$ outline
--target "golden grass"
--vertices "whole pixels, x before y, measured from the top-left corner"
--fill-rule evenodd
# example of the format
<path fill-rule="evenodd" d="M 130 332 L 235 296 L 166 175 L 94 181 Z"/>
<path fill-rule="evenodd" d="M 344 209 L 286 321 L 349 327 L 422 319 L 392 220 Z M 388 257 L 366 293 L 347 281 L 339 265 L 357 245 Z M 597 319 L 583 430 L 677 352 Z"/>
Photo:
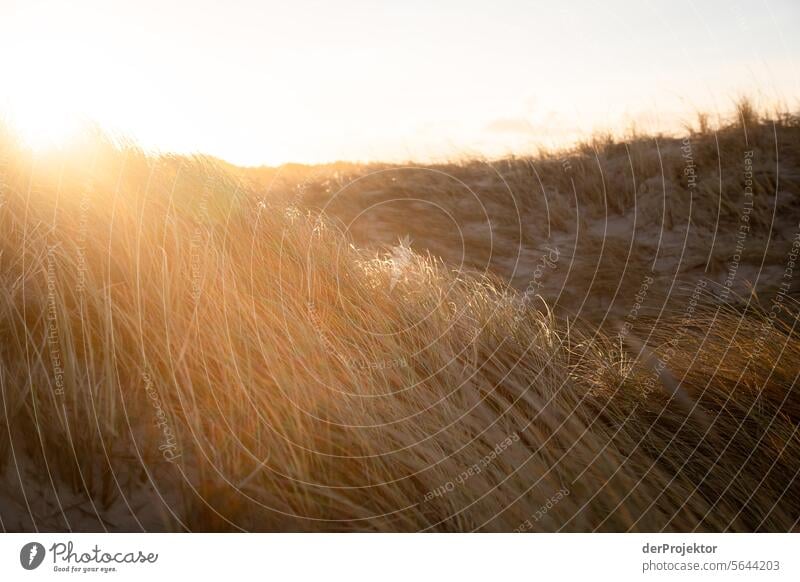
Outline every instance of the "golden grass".
<path fill-rule="evenodd" d="M 653 240 L 620 240 L 597 231 L 587 239 L 568 235 L 601 215 L 609 199 L 620 213 L 648 197 L 645 191 L 622 193 L 576 150 L 571 169 L 582 214 L 564 193 L 573 186 L 559 159 L 510 160 L 502 173 L 508 189 L 485 179 L 485 167 L 467 164 L 447 171 L 480 192 L 475 197 L 443 182 L 440 168 L 417 170 L 413 180 L 398 180 L 401 170 L 372 174 L 377 198 L 407 189 L 404 205 L 352 229 L 347 224 L 367 203 L 363 191 L 337 196 L 337 185 L 301 176 L 309 192 L 265 191 L 262 173 L 235 169 L 205 157 L 148 157 L 132 147 L 94 139 L 66 156 L 33 159 L 3 138 L 0 232 L 0 382 L 2 397 L 0 516 L 4 530 L 600 531 L 787 531 L 796 528 L 800 513 L 797 374 L 800 351 L 793 291 L 772 299 L 714 300 L 714 282 L 671 286 L 670 273 L 657 272 L 647 305 L 625 338 L 616 331 L 652 261 Z M 571 271 L 557 286 L 543 285 L 545 301 L 521 298 L 527 275 L 507 269 L 520 252 L 535 266 L 542 243 L 562 241 L 558 270 Z M 426 201 L 436 201 L 464 227 L 484 204 L 497 228 L 492 245 L 478 228 L 469 231 L 463 255 Z M 370 228 L 397 234 L 402 223 L 418 251 L 397 258 L 368 248 Z M 781 244 L 757 255 L 783 271 L 794 248 L 792 235 L 772 233 Z M 699 203 L 700 218 L 675 205 L 672 219 L 709 221 L 705 213 L 720 207 L 738 221 L 737 202 Z M 633 173 L 650 176 L 659 163 L 641 146 Z M 774 231 L 768 209 L 759 201 L 752 224 L 766 234 Z M 686 247 L 701 264 L 708 253 L 700 232 Z M 781 130 L 795 150 L 798 129 L 785 122 Z M 609 296 L 619 302 L 620 317 L 608 319 Z M 551 224 L 540 222 L 544 200 L 549 203 Z M 675 201 L 687 194 L 673 184 Z"/>

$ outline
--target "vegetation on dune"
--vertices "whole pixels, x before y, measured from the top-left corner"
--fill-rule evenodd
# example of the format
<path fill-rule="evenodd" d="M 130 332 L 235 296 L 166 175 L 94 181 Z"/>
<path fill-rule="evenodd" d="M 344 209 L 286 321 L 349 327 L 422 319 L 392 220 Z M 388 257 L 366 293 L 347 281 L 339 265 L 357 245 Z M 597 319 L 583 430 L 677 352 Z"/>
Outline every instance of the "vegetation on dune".
<path fill-rule="evenodd" d="M 703 126 L 688 137 L 694 170 L 688 173 L 683 138 L 644 138 L 575 150 L 567 155 L 421 168 L 377 167 L 299 171 L 289 179 L 265 170 L 241 170 L 205 157 L 148 156 L 134 148 L 93 138 L 66 154 L 31 157 L 8 138 L 0 140 L 0 387 L 2 391 L 0 517 L 4 530 L 560 531 L 789 531 L 800 520 L 800 420 L 797 282 L 800 128 L 792 117 L 769 121 L 752 116 L 715 131 Z M 748 296 L 724 281 L 736 253 L 738 269 L 760 265 L 763 276 Z M 737 252 L 735 230 L 741 225 L 748 178 L 753 198 L 745 244 Z M 412 242 L 392 248 L 400 234 Z"/>
<path fill-rule="evenodd" d="M 470 160 L 439 166 L 342 166 L 319 169 L 255 172 L 260 185 L 272 194 L 291 192 L 290 200 L 336 219 L 341 229 L 365 246 L 391 247 L 401 236 L 409 236 L 415 249 L 430 252 L 463 269 L 495 275 L 524 293 L 539 262 L 557 248 L 561 261 L 537 289 L 559 313 L 600 323 L 608 313 L 624 318 L 647 276 L 656 279 L 647 291 L 647 307 L 654 314 L 665 304 L 676 313 L 699 277 L 709 278 L 713 292 L 732 302 L 752 291 L 774 295 L 800 219 L 800 123 L 797 117 L 780 111 L 768 116 L 758 114 L 753 103 L 743 99 L 730 119 L 711 129 L 707 115 L 699 115 L 682 136 L 644 135 L 633 132 L 624 139 L 600 135 L 569 150 L 495 161 Z M 733 259 L 738 257 L 736 275 L 728 291 L 723 291 Z M 800 292 L 800 283 L 792 281 L 792 294 Z"/>

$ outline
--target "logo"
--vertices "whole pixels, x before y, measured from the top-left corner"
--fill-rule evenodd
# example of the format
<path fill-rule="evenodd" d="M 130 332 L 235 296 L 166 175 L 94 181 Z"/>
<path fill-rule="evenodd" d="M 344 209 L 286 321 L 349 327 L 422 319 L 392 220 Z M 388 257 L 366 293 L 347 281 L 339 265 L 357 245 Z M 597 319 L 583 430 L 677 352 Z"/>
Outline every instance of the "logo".
<path fill-rule="evenodd" d="M 20 552 L 20 562 L 23 568 L 27 570 L 33 570 L 40 566 L 45 557 L 45 549 L 42 544 L 35 542 L 29 542 L 23 546 Z"/>

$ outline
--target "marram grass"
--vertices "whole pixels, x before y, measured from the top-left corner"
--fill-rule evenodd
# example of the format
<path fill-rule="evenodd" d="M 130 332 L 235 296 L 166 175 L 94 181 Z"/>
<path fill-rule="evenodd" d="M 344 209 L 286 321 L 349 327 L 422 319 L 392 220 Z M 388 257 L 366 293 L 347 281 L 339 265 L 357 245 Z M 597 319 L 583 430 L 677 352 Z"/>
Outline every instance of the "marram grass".
<path fill-rule="evenodd" d="M 358 246 L 327 216 L 267 195 L 243 172 L 204 157 L 148 156 L 130 146 L 91 140 L 66 155 L 30 157 L 5 138 L 0 169 L 0 386 L 2 390 L 0 516 L 4 530 L 215 531 L 790 531 L 800 518 L 799 343 L 796 302 L 786 294 L 779 307 L 751 303 L 745 311 L 715 300 L 704 288 L 659 318 L 639 318 L 635 333 L 623 340 L 612 326 L 561 317 L 543 301 L 525 301 L 498 276 L 460 271 L 432 254 L 403 250 L 402 260 Z M 784 251 L 775 263 L 787 265 Z"/>

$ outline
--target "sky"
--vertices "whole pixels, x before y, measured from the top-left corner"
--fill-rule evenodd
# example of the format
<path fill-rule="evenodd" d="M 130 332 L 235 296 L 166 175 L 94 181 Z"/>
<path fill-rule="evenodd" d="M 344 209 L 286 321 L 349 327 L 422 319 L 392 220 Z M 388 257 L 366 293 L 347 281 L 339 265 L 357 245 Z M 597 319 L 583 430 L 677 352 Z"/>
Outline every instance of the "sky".
<path fill-rule="evenodd" d="M 674 130 L 700 110 L 728 114 L 736 97 L 747 95 L 766 105 L 780 100 L 800 110 L 800 3 L 795 0 L 549 2 L 505 0 L 403 0 L 279 0 L 115 0 L 0 0 L 0 114 L 32 146 L 54 145 L 87 120 L 113 133 L 134 139 L 148 150 L 208 153 L 241 165 L 326 162 L 338 160 L 427 161 L 474 155 L 493 157 L 564 145 L 597 131 Z"/>

